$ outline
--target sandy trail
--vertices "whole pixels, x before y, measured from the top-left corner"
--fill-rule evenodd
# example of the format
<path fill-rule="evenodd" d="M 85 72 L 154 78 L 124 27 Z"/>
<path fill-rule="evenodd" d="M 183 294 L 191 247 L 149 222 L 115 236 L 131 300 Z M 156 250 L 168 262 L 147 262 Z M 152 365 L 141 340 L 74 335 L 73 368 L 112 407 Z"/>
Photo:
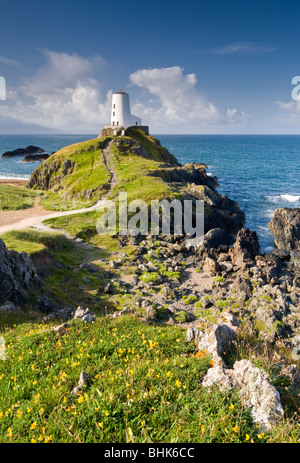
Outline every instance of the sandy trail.
<path fill-rule="evenodd" d="M 93 211 L 104 205 L 105 201 L 112 191 L 118 182 L 112 159 L 111 158 L 109 148 L 109 144 L 106 149 L 103 150 L 103 154 L 105 158 L 107 168 L 111 176 L 109 183 L 109 187 L 105 195 L 93 205 L 89 207 L 68 211 L 61 211 L 53 212 L 45 209 L 39 205 L 39 197 L 35 198 L 33 207 L 27 209 L 15 211 L 8 211 L 0 212 L 0 235 L 6 232 L 10 231 L 23 229 L 29 227 L 33 227 L 46 230 L 54 230 L 41 223 L 45 220 L 51 218 L 55 218 Z M 27 181 L 20 180 L 0 179 L 0 183 L 16 186 L 25 186 Z"/>

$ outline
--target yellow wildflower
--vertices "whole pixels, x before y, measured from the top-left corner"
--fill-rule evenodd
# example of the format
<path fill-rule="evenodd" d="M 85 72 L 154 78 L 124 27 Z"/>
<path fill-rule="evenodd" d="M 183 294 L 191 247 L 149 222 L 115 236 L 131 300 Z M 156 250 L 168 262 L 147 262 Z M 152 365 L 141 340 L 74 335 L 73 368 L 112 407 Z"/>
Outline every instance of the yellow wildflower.
<path fill-rule="evenodd" d="M 48 443 L 53 440 L 53 435 L 49 435 L 51 436 L 45 437 L 45 443 Z"/>
<path fill-rule="evenodd" d="M 36 428 L 37 424 L 37 423 L 38 422 L 34 421 L 31 426 L 30 429 L 30 430 L 34 430 Z"/>

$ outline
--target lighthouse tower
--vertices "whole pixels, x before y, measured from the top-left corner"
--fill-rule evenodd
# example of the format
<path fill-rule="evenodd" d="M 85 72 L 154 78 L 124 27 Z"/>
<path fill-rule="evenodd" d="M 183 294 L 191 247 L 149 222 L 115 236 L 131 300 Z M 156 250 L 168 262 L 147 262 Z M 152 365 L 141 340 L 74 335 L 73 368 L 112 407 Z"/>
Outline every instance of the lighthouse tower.
<path fill-rule="evenodd" d="M 122 126 L 126 128 L 130 126 L 141 126 L 142 122 L 140 118 L 131 114 L 130 111 L 129 95 L 122 90 L 117 92 L 112 95 L 111 123 L 112 126 Z"/>

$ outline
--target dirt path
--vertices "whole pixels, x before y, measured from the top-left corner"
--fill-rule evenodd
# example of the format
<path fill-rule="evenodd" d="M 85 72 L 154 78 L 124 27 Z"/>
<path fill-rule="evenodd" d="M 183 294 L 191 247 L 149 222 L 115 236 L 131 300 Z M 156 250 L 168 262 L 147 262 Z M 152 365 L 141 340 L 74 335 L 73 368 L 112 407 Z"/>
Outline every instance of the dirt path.
<path fill-rule="evenodd" d="M 10 231 L 23 229 L 29 227 L 35 227 L 43 230 L 54 231 L 42 223 L 46 219 L 72 215 L 92 211 L 103 205 L 108 196 L 109 196 L 118 182 L 110 151 L 109 144 L 103 151 L 106 167 L 110 174 L 109 187 L 105 195 L 92 206 L 70 211 L 66 211 L 52 212 L 45 209 L 39 205 L 39 198 L 35 198 L 34 205 L 30 208 L 22 210 L 0 212 L 0 234 Z M 2 183 L 11 184 L 11 180 L 6 182 L 2 180 Z"/>

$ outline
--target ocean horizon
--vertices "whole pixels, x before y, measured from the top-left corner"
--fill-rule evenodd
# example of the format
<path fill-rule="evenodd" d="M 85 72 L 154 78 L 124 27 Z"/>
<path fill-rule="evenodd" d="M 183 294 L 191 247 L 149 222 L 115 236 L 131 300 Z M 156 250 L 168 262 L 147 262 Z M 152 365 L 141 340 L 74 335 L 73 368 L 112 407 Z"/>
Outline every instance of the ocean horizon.
<path fill-rule="evenodd" d="M 179 135 L 153 134 L 183 165 L 190 162 L 207 164 L 207 173 L 218 177 L 219 183 L 218 191 L 222 194 L 237 202 L 246 215 L 246 226 L 257 232 L 262 250 L 269 251 L 273 246 L 273 239 L 268 224 L 275 210 L 280 207 L 300 207 L 300 135 Z M 95 138 L 98 134 L 30 135 L 0 135 L 0 155 L 7 151 L 25 147 L 29 145 L 35 145 L 43 149 L 49 154 L 71 144 Z M 24 156 L 11 158 L 0 158 L 0 179 L 28 179 L 37 166 L 37 162 L 22 163 Z"/>

